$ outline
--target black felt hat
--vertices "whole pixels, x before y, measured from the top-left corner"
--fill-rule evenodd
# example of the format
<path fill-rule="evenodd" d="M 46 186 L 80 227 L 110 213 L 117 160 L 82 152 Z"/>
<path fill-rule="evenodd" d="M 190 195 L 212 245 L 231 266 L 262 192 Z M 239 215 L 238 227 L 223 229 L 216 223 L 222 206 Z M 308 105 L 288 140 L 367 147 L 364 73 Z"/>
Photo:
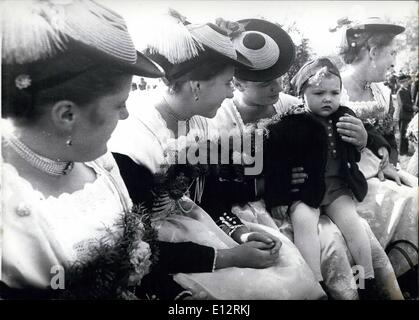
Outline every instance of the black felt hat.
<path fill-rule="evenodd" d="M 248 81 L 261 82 L 269 81 L 279 77 L 287 72 L 293 63 L 295 56 L 295 46 L 290 36 L 282 28 L 275 24 L 261 19 L 246 19 L 237 21 L 244 26 L 245 32 L 233 39 L 233 43 L 237 51 L 245 57 L 252 63 L 253 67 L 237 67 L 235 74 L 237 78 Z"/>

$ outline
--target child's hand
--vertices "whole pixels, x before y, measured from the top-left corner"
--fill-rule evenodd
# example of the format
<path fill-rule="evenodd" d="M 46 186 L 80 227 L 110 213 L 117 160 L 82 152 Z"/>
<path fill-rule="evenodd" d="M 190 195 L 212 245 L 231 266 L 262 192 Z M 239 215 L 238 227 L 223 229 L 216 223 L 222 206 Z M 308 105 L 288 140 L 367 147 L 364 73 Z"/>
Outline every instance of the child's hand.
<path fill-rule="evenodd" d="M 361 120 L 349 114 L 345 114 L 345 116 L 339 118 L 339 122 L 336 123 L 338 133 L 340 134 L 343 141 L 347 142 L 352 144 L 358 148 L 364 148 L 367 143 L 368 135 L 365 129 Z"/>

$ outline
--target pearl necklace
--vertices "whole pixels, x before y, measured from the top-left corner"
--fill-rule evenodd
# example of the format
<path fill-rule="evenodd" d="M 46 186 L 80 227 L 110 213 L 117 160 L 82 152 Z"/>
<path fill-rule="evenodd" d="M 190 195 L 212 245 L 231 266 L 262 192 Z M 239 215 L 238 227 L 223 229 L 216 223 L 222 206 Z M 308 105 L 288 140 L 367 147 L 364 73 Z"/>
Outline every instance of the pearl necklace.
<path fill-rule="evenodd" d="M 8 134 L 6 140 L 12 148 L 20 157 L 26 161 L 32 166 L 50 175 L 55 176 L 67 175 L 74 167 L 74 162 L 61 161 L 57 161 L 46 158 L 39 155 L 32 150 L 22 142 L 16 137 L 11 134 Z"/>

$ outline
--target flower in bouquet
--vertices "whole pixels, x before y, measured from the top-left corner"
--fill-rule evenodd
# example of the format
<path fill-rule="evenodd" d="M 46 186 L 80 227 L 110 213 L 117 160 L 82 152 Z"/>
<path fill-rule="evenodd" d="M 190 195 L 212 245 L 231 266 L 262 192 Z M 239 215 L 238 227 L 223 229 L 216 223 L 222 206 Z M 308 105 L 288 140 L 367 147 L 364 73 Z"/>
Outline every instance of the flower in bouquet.
<path fill-rule="evenodd" d="M 387 113 L 384 106 L 379 103 L 376 102 L 372 103 L 363 103 L 358 107 L 353 109 L 357 117 L 362 120 L 365 124 L 369 124 L 377 130 L 382 134 L 389 134 L 393 132 L 395 123 L 391 114 Z"/>
<path fill-rule="evenodd" d="M 139 285 L 144 275 L 148 273 L 152 262 L 150 246 L 154 247 L 157 238 L 155 230 L 147 230 L 142 221 L 145 213 L 143 209 L 134 207 L 131 211 L 123 213 L 113 229 L 108 229 L 105 236 L 91 244 L 86 255 L 80 258 L 70 266 L 65 269 L 66 281 L 64 290 L 54 290 L 54 297 L 60 299 L 130 299 L 137 298 L 132 293 L 135 286 Z"/>

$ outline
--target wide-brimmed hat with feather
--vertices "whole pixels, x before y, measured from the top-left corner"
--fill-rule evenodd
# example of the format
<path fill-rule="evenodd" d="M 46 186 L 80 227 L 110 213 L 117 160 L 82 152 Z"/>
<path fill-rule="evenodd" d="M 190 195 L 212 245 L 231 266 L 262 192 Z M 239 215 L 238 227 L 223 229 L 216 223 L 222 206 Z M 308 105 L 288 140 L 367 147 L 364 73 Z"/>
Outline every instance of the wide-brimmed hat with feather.
<path fill-rule="evenodd" d="M 1 6 L 2 56 L 2 75 L 3 89 L 7 90 L 11 89 L 8 85 L 20 90 L 28 88 L 32 90 L 46 88 L 52 85 L 56 85 L 94 68 L 102 66 L 119 69 L 133 75 L 140 75 L 148 77 L 162 77 L 164 74 L 156 64 L 135 49 L 125 23 L 121 16 L 97 3 L 89 0 L 30 0 L 28 1 L 2 1 Z"/>
<path fill-rule="evenodd" d="M 347 28 L 347 35 L 350 36 L 354 35 L 355 33 L 366 32 L 371 32 L 390 33 L 396 35 L 404 32 L 405 28 L 402 26 L 390 23 L 385 21 L 379 17 L 368 17 L 362 21 L 353 23 L 350 27 Z"/>
<path fill-rule="evenodd" d="M 329 29 L 329 31 L 334 32 L 341 28 L 343 29 L 342 31 L 341 42 L 339 46 L 340 50 L 344 52 L 349 49 L 353 50 L 360 46 L 360 44 L 364 43 L 366 39 L 365 33 L 374 34 L 390 34 L 395 36 L 405 31 L 405 27 L 391 23 L 386 21 L 379 17 L 369 17 L 361 21 L 352 21 L 346 17 L 342 17 L 337 22 L 337 26 Z"/>
<path fill-rule="evenodd" d="M 172 9 L 168 9 L 158 20 L 157 17 L 152 25 L 148 25 L 148 30 L 146 38 L 142 38 L 142 50 L 147 56 L 155 61 L 165 70 L 166 78 L 170 80 L 178 79 L 191 71 L 201 65 L 215 60 L 222 61 L 234 65 L 251 67 L 252 65 L 248 60 L 235 50 L 227 30 L 221 28 L 215 24 L 211 23 L 197 24 L 191 23 L 179 13 Z"/>

